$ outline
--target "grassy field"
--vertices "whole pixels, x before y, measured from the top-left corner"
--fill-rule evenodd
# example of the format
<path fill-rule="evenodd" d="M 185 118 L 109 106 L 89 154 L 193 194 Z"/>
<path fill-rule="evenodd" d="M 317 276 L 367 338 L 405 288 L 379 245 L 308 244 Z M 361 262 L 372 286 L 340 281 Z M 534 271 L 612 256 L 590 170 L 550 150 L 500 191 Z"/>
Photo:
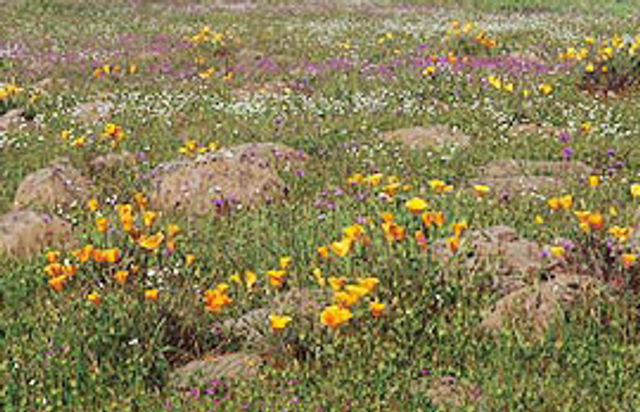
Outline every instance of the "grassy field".
<path fill-rule="evenodd" d="M 632 411 L 640 409 L 639 263 L 640 125 L 637 90 L 640 79 L 639 2 L 472 0 L 465 1 L 251 2 L 12 0 L 3 2 L 0 29 L 0 216 L 0 395 L 0 407 L 8 411 L 212 411 L 362 411 L 501 410 Z M 28 215 L 41 216 L 50 229 L 18 222 Z M 60 223 L 61 237 L 50 233 Z"/>

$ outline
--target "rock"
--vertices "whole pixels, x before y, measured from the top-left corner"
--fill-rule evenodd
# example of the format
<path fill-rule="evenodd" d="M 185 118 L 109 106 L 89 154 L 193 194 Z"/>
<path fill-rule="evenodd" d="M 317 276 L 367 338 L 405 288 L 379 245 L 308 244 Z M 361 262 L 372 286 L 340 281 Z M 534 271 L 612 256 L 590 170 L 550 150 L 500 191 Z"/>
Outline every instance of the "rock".
<path fill-rule="evenodd" d="M 472 180 L 472 184 L 483 184 L 489 186 L 494 194 L 505 200 L 510 200 L 515 194 L 532 193 L 545 193 L 560 189 L 566 183 L 567 179 L 585 177 L 593 172 L 592 168 L 581 162 L 545 161 L 537 161 L 506 159 L 500 159 L 490 162 L 479 169 L 483 176 Z"/>
<path fill-rule="evenodd" d="M 220 203 L 228 207 L 237 204 L 248 206 L 271 202 L 282 198 L 286 193 L 286 188 L 273 166 L 277 164 L 297 161 L 306 157 L 284 146 L 268 143 L 258 143 L 238 146 L 203 155 L 191 160 L 164 163 L 155 168 L 153 172 L 154 193 L 152 197 L 152 205 L 161 210 L 181 210 L 193 215 L 204 215 L 218 210 Z"/>
<path fill-rule="evenodd" d="M 48 247 L 60 249 L 72 244 L 72 235 L 71 224 L 55 216 L 36 212 L 31 210 L 22 210 L 18 211 L 12 211 L 0 216 L 0 255 L 5 254 L 18 258 L 25 258 L 38 253 Z"/>
<path fill-rule="evenodd" d="M 552 135 L 557 137 L 561 134 L 563 130 L 557 127 L 550 125 L 544 125 L 533 123 L 521 123 L 513 126 L 508 130 L 507 134 L 511 137 L 517 137 L 529 135 Z"/>
<path fill-rule="evenodd" d="M 136 167 L 137 161 L 135 155 L 127 151 L 124 151 L 120 153 L 109 153 L 105 155 L 98 156 L 89 162 L 89 166 L 92 174 L 113 173 L 119 169 Z"/>
<path fill-rule="evenodd" d="M 255 163 L 262 167 L 283 167 L 287 169 L 302 169 L 308 160 L 308 155 L 302 151 L 293 149 L 285 145 L 276 143 L 266 142 L 260 142 L 258 143 L 248 143 L 234 146 L 229 149 L 234 155 L 239 157 L 243 161 Z"/>
<path fill-rule="evenodd" d="M 594 294 L 599 284 L 591 277 L 578 275 L 558 274 L 555 278 L 535 285 L 519 289 L 498 300 L 492 309 L 488 311 L 481 323 L 483 329 L 494 332 L 506 328 L 514 328 L 526 333 L 532 337 L 542 337 L 553 323 L 559 320 L 563 312 L 581 301 L 588 301 Z"/>
<path fill-rule="evenodd" d="M 90 186 L 90 181 L 84 177 L 78 170 L 72 167 L 67 159 L 58 159 L 49 166 L 34 172 L 26 176 L 17 189 L 14 200 L 14 209 L 31 208 L 37 210 L 49 210 L 59 207 L 68 207 L 80 202 L 84 202 L 89 198 Z"/>
<path fill-rule="evenodd" d="M 268 338 L 272 332 L 270 328 L 269 315 L 273 313 L 280 314 L 285 314 L 299 318 L 314 319 L 322 308 L 322 300 L 321 291 L 304 288 L 291 289 L 274 299 L 270 306 L 252 310 L 236 318 L 228 319 L 213 326 L 215 330 L 228 338 L 234 338 L 242 341 L 246 348 L 264 353 L 273 352 L 272 348 L 268 348 L 269 342 Z"/>
<path fill-rule="evenodd" d="M 72 116 L 82 123 L 91 124 L 101 121 L 106 121 L 111 115 L 114 109 L 114 104 L 109 101 L 104 101 L 98 100 L 98 101 L 83 103 L 76 106 L 72 112 Z"/>
<path fill-rule="evenodd" d="M 262 358 L 256 354 L 239 352 L 219 355 L 211 355 L 201 359 L 192 361 L 185 365 L 173 371 L 170 376 L 168 386 L 172 388 L 185 389 L 196 387 L 201 387 L 207 385 L 213 380 L 242 379 L 250 378 L 256 376 L 263 362 Z"/>
<path fill-rule="evenodd" d="M 469 144 L 471 139 L 460 132 L 456 132 L 443 125 L 435 125 L 424 127 L 414 127 L 401 129 L 386 133 L 382 136 L 384 140 L 401 143 L 411 149 L 427 149 L 439 146 L 465 146 Z"/>
<path fill-rule="evenodd" d="M 508 159 L 500 159 L 489 162 L 480 169 L 483 175 L 490 178 L 510 178 L 516 176 L 545 176 L 558 178 L 569 177 L 578 177 L 590 175 L 593 171 L 591 167 L 580 161 L 539 161 Z"/>
<path fill-rule="evenodd" d="M 563 181 L 558 178 L 546 176 L 516 176 L 512 177 L 490 178 L 479 178 L 472 181 L 472 185 L 480 184 L 490 186 L 491 193 L 503 200 L 510 200 L 516 195 L 522 194 L 541 193 L 546 193 L 557 190 L 563 186 Z"/>
<path fill-rule="evenodd" d="M 10 126 L 19 122 L 23 119 L 24 111 L 23 109 L 11 109 L 6 112 L 0 116 L 0 132 L 4 132 L 8 130 Z"/>
<path fill-rule="evenodd" d="M 461 264 L 472 272 L 486 271 L 493 273 L 492 280 L 492 289 L 501 296 L 505 295 L 526 285 L 526 279 L 540 271 L 543 266 L 540 256 L 541 250 L 540 246 L 535 242 L 520 238 L 513 228 L 506 226 L 496 226 L 488 228 L 474 230 L 463 236 L 462 243 L 458 254 L 462 260 Z M 433 255 L 436 260 L 442 262 L 447 262 L 455 256 L 449 249 L 445 241 L 441 240 L 433 243 Z"/>

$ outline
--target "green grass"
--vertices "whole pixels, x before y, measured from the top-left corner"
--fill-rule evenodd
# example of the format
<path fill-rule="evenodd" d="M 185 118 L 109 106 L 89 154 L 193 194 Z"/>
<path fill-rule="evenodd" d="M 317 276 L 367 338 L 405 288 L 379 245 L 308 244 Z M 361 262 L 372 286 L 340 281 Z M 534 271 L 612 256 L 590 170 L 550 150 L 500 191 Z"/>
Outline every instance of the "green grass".
<path fill-rule="evenodd" d="M 448 410 L 429 389 L 441 377 L 454 375 L 460 384 L 478 388 L 457 410 L 638 410 L 639 349 L 637 267 L 623 269 L 619 253 L 638 253 L 637 239 L 606 252 L 607 230 L 614 225 L 636 227 L 638 206 L 629 186 L 638 182 L 638 139 L 640 135 L 636 90 L 629 89 L 607 98 L 581 91 L 582 65 L 548 72 L 531 68 L 513 72 L 482 64 L 453 72 L 440 65 L 434 79 L 420 75 L 427 62 L 401 64 L 406 57 L 446 56 L 447 52 L 501 61 L 515 51 L 547 67 L 557 67 L 559 54 L 588 36 L 638 35 L 633 15 L 637 2 L 483 1 L 405 1 L 404 5 L 436 6 L 435 12 L 376 12 L 376 7 L 311 6 L 292 14 L 293 2 L 263 2 L 254 10 L 235 12 L 187 2 L 86 2 L 42 0 L 9 2 L 5 16 L 15 24 L 0 25 L 0 37 L 17 55 L 0 59 L 0 83 L 15 82 L 25 90 L 0 109 L 19 107 L 35 114 L 35 119 L 0 136 L 0 212 L 10 211 L 17 186 L 25 176 L 59 157 L 68 157 L 79 170 L 90 176 L 89 160 L 112 149 L 99 138 L 106 122 L 121 124 L 127 134 L 121 148 L 143 157 L 138 169 L 95 177 L 94 190 L 115 230 L 104 236 L 95 231 L 94 214 L 81 205 L 65 212 L 82 244 L 122 248 L 126 261 L 116 265 L 81 263 L 78 276 L 58 293 L 48 286 L 43 254 L 21 261 L 0 257 L 0 407 L 6 410 L 167 410 L 242 410 Z M 152 232 L 176 222 L 183 230 L 174 256 L 144 252 L 119 229 L 118 215 L 108 201 L 131 202 L 134 192 L 152 193 L 148 175 L 157 164 L 185 157 L 178 150 L 188 138 L 230 146 L 242 143 L 275 141 L 309 153 L 304 176 L 282 167 L 277 172 L 289 189 L 286 200 L 221 217 L 163 213 Z M 521 237 L 549 246 L 569 238 L 576 246 L 562 263 L 565 271 L 598 278 L 599 297 L 578 302 L 548 331 L 532 340 L 524 322 L 491 335 L 479 326 L 487 310 L 503 296 L 492 285 L 493 266 L 468 268 L 466 246 L 448 263 L 434 259 L 413 240 L 421 219 L 406 211 L 405 201 L 417 196 L 448 217 L 445 227 L 427 232 L 430 250 L 452 234 L 453 222 L 467 221 L 471 230 L 498 225 L 515 227 Z M 307 316 L 290 308 L 294 320 L 283 333 L 269 333 L 269 360 L 254 379 L 225 382 L 217 393 L 178 390 L 168 385 L 172 369 L 209 354 L 242 351 L 246 341 L 213 333 L 214 324 L 269 305 L 288 289 L 303 288 L 319 293 L 322 308 L 331 303 L 330 289 L 314 282 L 313 269 L 321 269 L 323 276 L 377 277 L 381 285 L 353 309 L 354 319 L 335 331 L 319 323 L 321 308 Z M 502 201 L 491 195 L 479 201 L 468 186 L 484 164 L 494 159 L 562 160 L 565 146 L 573 148 L 573 158 L 591 165 L 603 184 L 590 188 L 584 180 L 568 179 L 557 192 Z M 230 84 L 217 77 L 202 80 L 196 73 L 228 64 L 210 50 L 178 46 L 205 26 L 232 33 L 238 41 L 230 47 L 231 62 L 250 69 L 255 62 L 241 55 L 259 52 L 274 59 L 284 70 L 238 71 Z M 438 123 L 460 130 L 472 138 L 468 147 L 413 150 L 380 139 L 384 131 Z M 604 213 L 605 229 L 583 234 L 571 212 L 549 212 L 548 197 L 571 193 L 575 209 Z M 368 238 L 347 256 L 323 261 L 316 249 L 342 239 L 342 229 L 360 221 Z M 451 20 L 472 21 L 499 43 L 492 50 L 444 36 Z M 569 143 L 552 134 L 509 137 L 509 126 L 522 120 L 551 125 L 572 135 Z M 115 108 L 107 118 L 83 124 L 71 114 L 79 102 L 110 101 Z M 203 292 L 225 281 L 234 302 L 217 315 L 204 310 Z M 281 256 L 293 257 L 285 291 L 269 286 L 265 273 L 278 267 Z M 392 212 L 408 236 L 404 241 L 388 242 L 381 226 L 383 212 Z M 241 95 L 238 89 L 286 81 L 293 92 Z M 384 173 L 380 187 L 349 186 L 345 181 L 355 173 Z M 93 78 L 94 68 L 104 65 L 137 66 L 137 73 Z M 230 280 L 230 276 L 256 270 L 259 282 L 253 293 Z M 64 129 L 97 141 L 77 149 L 59 137 Z M 114 272 L 130 264 L 142 267 L 123 287 L 113 280 Z M 390 201 L 378 196 L 392 175 L 405 185 Z M 485 82 L 492 74 L 516 85 L 513 93 L 492 88 Z M 388 305 L 381 319 L 371 317 L 366 302 L 374 298 Z M 455 185 L 451 194 L 438 195 L 428 186 L 433 178 Z M 525 277 L 530 284 L 541 282 L 549 273 L 545 269 Z M 161 289 L 158 302 L 144 300 L 145 289 Z M 342 58 L 362 65 L 362 70 L 338 68 Z M 639 60 L 618 54 L 614 69 Z M 36 83 L 46 78 L 65 80 L 37 90 Z M 102 303 L 95 307 L 85 297 L 100 292 Z M 189 252 L 198 258 L 192 268 L 183 262 Z M 538 89 L 545 82 L 554 86 L 546 97 Z M 590 134 L 579 131 L 587 120 L 594 127 Z M 627 288 L 614 287 L 617 276 L 625 280 Z M 398 64 L 391 78 L 379 74 Z M 396 2 L 373 2 L 380 6 L 400 5 Z M 205 57 L 205 63 L 194 66 L 195 57 Z M 85 55 L 97 56 L 95 61 L 80 61 Z"/>

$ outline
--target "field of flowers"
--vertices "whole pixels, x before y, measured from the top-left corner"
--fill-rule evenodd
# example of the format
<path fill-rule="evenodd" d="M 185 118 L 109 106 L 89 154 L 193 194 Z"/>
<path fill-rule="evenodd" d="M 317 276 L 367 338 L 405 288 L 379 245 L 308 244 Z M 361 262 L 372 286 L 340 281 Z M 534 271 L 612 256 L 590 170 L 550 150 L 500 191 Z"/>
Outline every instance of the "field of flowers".
<path fill-rule="evenodd" d="M 0 408 L 7 411 L 239 411 L 640 410 L 640 111 L 640 5 L 635 1 L 582 2 L 493 0 L 453 1 L 153 1 L 1 0 L 0 55 Z"/>

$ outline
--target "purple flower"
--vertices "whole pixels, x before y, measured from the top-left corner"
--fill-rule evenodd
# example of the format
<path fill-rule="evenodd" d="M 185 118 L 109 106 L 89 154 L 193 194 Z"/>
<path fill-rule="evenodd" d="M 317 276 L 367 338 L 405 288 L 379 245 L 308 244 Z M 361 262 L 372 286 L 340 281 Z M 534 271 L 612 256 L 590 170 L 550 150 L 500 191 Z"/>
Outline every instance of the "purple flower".
<path fill-rule="evenodd" d="M 548 250 L 544 250 L 540 252 L 540 258 L 545 259 L 551 258 L 550 257 L 551 255 L 549 251 Z"/>
<path fill-rule="evenodd" d="M 571 137 L 569 133 L 567 132 L 563 132 L 559 134 L 558 138 L 561 143 L 567 143 L 570 141 Z"/>
<path fill-rule="evenodd" d="M 295 173 L 297 177 L 304 177 L 306 173 L 305 172 L 304 170 L 297 170 L 299 171 L 295 171 L 297 172 Z"/>
<path fill-rule="evenodd" d="M 200 388 L 195 387 L 197 388 L 192 388 L 189 393 L 197 399 L 199 399 L 201 394 L 200 389 Z"/>
<path fill-rule="evenodd" d="M 571 158 L 574 152 L 574 151 L 571 147 L 567 146 L 568 147 L 563 148 L 563 157 L 565 161 L 569 161 Z"/>

